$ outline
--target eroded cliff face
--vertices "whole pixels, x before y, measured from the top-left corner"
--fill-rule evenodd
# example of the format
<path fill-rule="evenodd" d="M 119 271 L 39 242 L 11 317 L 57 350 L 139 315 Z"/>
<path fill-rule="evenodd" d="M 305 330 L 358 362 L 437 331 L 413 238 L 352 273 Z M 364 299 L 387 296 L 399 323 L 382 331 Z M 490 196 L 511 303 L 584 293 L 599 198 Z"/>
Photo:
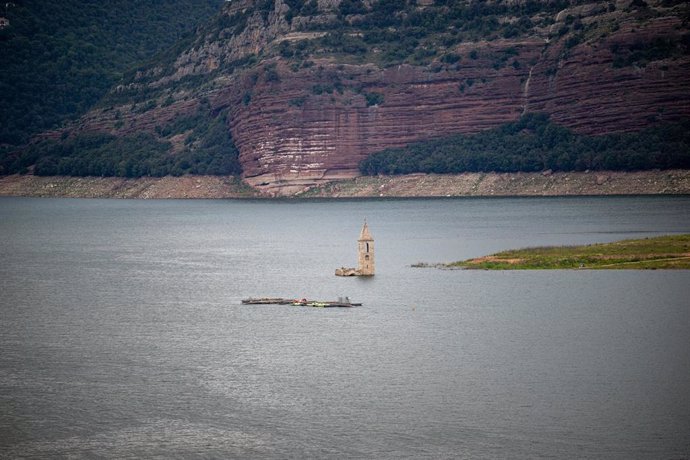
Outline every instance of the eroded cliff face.
<path fill-rule="evenodd" d="M 547 47 L 535 67 L 526 92 L 529 110 L 549 113 L 554 121 L 586 134 L 601 134 L 626 131 L 636 131 L 648 126 L 651 122 L 689 116 L 690 109 L 690 55 L 673 57 L 617 67 L 613 64 L 616 56 L 612 49 L 626 50 L 637 47 L 642 43 L 653 43 L 658 40 L 687 40 L 687 28 L 679 17 L 667 16 L 641 22 L 632 18 L 621 20 L 617 31 L 596 41 L 581 43 L 573 48 L 563 58 L 563 46 Z"/>
<path fill-rule="evenodd" d="M 143 113 L 130 103 L 91 112 L 77 129 L 122 132 L 145 130 L 153 132 L 180 117 L 188 116 L 203 106 L 215 114 L 227 111 L 228 127 L 239 150 L 244 180 L 266 194 L 290 195 L 331 180 L 358 176 L 358 163 L 371 153 L 417 140 L 484 130 L 515 120 L 527 112 L 548 112 L 553 120 L 581 133 L 596 134 L 639 130 L 655 122 L 690 116 L 690 62 L 686 4 L 675 2 L 649 2 L 649 6 L 631 6 L 629 2 L 593 2 L 568 7 L 517 37 L 456 42 L 423 63 L 407 62 L 386 66 L 377 61 L 375 47 L 368 58 L 353 58 L 336 53 L 305 51 L 299 61 L 285 52 L 286 44 L 312 43 L 328 31 L 305 30 L 305 24 L 333 22 L 339 1 L 318 2 L 319 15 L 289 17 L 289 2 L 277 0 L 261 11 L 252 0 L 235 0 L 227 4 L 217 28 L 198 37 L 193 47 L 180 54 L 169 69 L 155 66 L 141 73 L 129 88 L 172 88 L 159 93 L 157 105 Z M 198 85 L 172 85 L 196 77 Z M 185 133 L 178 133 L 172 144 L 183 144 Z M 431 1 L 417 3 L 419 8 L 434 8 Z"/>
<path fill-rule="evenodd" d="M 368 66 L 341 65 L 317 61 L 315 70 L 303 70 L 274 83 L 259 82 L 251 88 L 251 100 L 247 106 L 233 106 L 231 128 L 240 153 L 245 179 L 254 186 L 281 193 L 293 193 L 317 183 L 358 175 L 358 163 L 368 155 L 386 148 L 402 146 L 417 139 L 437 137 L 459 132 L 475 132 L 517 119 L 522 112 L 525 104 L 520 80 L 525 74 L 510 67 L 487 74 L 479 63 L 466 69 L 434 72 L 424 68 L 405 65 L 384 69 Z M 525 56 L 538 57 L 541 47 L 540 42 L 524 43 Z M 343 89 L 314 94 L 314 88 L 335 86 Z M 378 103 L 367 102 L 367 95 L 380 95 Z"/>

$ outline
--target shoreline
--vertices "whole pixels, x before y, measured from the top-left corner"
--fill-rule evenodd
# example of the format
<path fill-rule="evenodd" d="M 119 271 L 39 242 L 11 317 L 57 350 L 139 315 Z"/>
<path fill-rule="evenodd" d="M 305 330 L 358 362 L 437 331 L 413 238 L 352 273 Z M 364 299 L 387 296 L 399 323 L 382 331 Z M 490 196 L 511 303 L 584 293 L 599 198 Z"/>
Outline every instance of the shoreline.
<path fill-rule="evenodd" d="M 688 249 L 690 234 L 680 234 L 655 237 L 621 240 L 608 243 L 600 243 L 585 245 L 559 246 L 546 246 L 507 250 L 485 256 L 448 263 L 433 264 L 419 263 L 411 266 L 417 268 L 427 268 L 477 270 L 576 270 L 589 269 L 593 270 L 606 269 L 690 269 L 690 253 Z"/>
<path fill-rule="evenodd" d="M 430 174 L 413 174 L 401 176 L 364 176 L 331 182 L 310 188 L 293 195 L 264 195 L 233 176 L 190 176 L 153 178 L 149 177 L 133 179 L 113 177 L 80 177 L 20 175 L 0 176 L 0 196 L 33 197 L 148 199 L 160 199 L 297 198 L 364 198 L 397 197 L 404 198 L 421 197 L 564 196 L 655 195 L 690 195 L 690 170 L 623 172 L 617 171 L 508 173 L 467 173 L 450 175 Z"/>

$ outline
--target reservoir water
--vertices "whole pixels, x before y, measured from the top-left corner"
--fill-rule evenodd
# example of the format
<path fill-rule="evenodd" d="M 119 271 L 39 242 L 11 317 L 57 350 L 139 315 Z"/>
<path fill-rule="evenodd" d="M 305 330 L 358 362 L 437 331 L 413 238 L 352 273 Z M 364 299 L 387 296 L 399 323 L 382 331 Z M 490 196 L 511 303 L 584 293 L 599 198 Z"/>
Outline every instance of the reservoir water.
<path fill-rule="evenodd" d="M 690 197 L 558 198 L 307 201 L 149 201 L 0 198 L 0 458 L 121 457 L 196 458 L 690 458 L 690 271 L 447 271 L 410 268 L 416 262 L 451 261 L 524 246 L 593 243 L 690 231 Z M 376 276 L 370 279 L 334 277 L 334 268 L 356 265 L 356 240 L 365 217 L 376 242 Z M 329 300 L 345 295 L 364 306 L 348 309 L 240 305 L 240 299 L 252 296 L 306 297 Z"/>

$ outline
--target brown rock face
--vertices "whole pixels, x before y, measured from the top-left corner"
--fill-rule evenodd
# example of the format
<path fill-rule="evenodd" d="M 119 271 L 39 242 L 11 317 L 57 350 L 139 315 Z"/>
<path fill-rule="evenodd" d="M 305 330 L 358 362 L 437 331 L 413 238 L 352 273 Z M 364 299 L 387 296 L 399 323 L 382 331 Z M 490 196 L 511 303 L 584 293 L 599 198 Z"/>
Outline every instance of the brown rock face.
<path fill-rule="evenodd" d="M 644 67 L 637 65 L 628 65 L 618 68 L 614 66 L 612 48 L 624 49 L 632 47 L 639 43 L 651 43 L 655 40 L 668 38 L 677 39 L 688 33 L 682 26 L 679 17 L 661 17 L 642 24 L 631 21 L 624 21 L 616 33 L 592 44 L 587 43 L 574 47 L 566 58 L 559 59 L 562 48 L 548 48 L 535 67 L 526 92 L 529 110 L 549 113 L 554 121 L 586 134 L 601 134 L 625 131 L 636 131 L 649 126 L 651 121 L 690 116 L 690 57 L 686 55 L 673 59 L 663 59 L 647 63 Z"/>
<path fill-rule="evenodd" d="M 371 66 L 342 66 L 320 61 L 318 70 L 301 71 L 292 75 L 281 72 L 281 81 L 277 83 L 258 83 L 251 90 L 251 100 L 247 106 L 236 107 L 232 112 L 231 131 L 240 151 L 245 179 L 252 185 L 271 192 L 291 194 L 318 183 L 358 175 L 358 163 L 372 153 L 391 147 L 399 147 L 418 139 L 437 137 L 459 132 L 475 132 L 515 120 L 523 111 L 525 103 L 521 82 L 526 73 L 510 67 L 486 72 L 484 61 L 478 60 L 458 69 L 432 72 L 424 68 L 405 65 L 382 70 Z M 522 44 L 525 59 L 537 57 L 543 45 L 540 41 Z M 377 105 L 367 101 L 367 95 L 381 94 Z"/>
<path fill-rule="evenodd" d="M 459 133 L 472 133 L 514 121 L 527 111 L 549 113 L 554 121 L 587 135 L 640 130 L 656 120 L 673 120 L 690 114 L 690 62 L 689 57 L 653 62 L 644 67 L 629 66 L 613 68 L 612 43 L 631 43 L 642 34 L 657 34 L 680 25 L 676 18 L 661 18 L 632 34 L 627 24 L 615 35 L 594 47 L 586 43 L 573 48 L 564 56 L 563 46 L 547 47 L 543 40 L 501 41 L 460 46 L 457 52 L 466 57 L 473 49 L 478 51 L 477 59 L 463 59 L 461 63 L 434 71 L 428 68 L 405 65 L 382 69 L 371 66 L 340 65 L 326 61 L 317 62 L 317 69 L 301 70 L 295 73 L 279 64 L 280 82 L 260 82 L 244 90 L 252 94 L 248 105 L 234 105 L 230 127 L 239 150 L 245 181 L 267 193 L 292 194 L 319 183 L 358 175 L 358 163 L 369 155 L 386 148 L 403 146 L 412 141 Z M 374 93 L 382 94 L 382 103 L 368 106 L 366 95 Z M 496 69 L 496 59 L 515 51 L 519 53 Z M 220 97 L 238 100 L 239 95 Z M 316 94 L 326 87 L 330 91 Z"/>
<path fill-rule="evenodd" d="M 228 127 L 239 150 L 244 180 L 266 194 L 291 195 L 328 181 L 359 176 L 358 163 L 372 153 L 414 141 L 459 133 L 473 133 L 514 121 L 527 112 L 547 112 L 553 121 L 585 134 L 599 134 L 640 130 L 654 122 L 690 117 L 690 55 L 650 55 L 641 60 L 619 61 L 644 45 L 660 40 L 686 43 L 690 34 L 675 10 L 660 8 L 642 21 L 636 11 L 602 7 L 602 2 L 576 5 L 557 14 L 552 25 L 520 38 L 465 42 L 448 49 L 462 58 L 450 65 L 437 58 L 429 65 L 401 65 L 385 68 L 373 63 L 352 64 L 358 60 L 325 55 L 311 56 L 313 65 L 299 67 L 276 52 L 281 42 L 321 36 L 323 32 L 299 32 L 297 26 L 320 18 L 294 17 L 291 23 L 285 20 L 286 3 L 278 0 L 271 11 L 246 16 L 246 28 L 237 34 L 225 37 L 223 32 L 183 53 L 175 62 L 175 71 L 149 84 L 154 88 L 189 76 L 210 74 L 222 63 L 265 53 L 254 66 L 217 75 L 200 89 L 175 92 L 175 104 L 142 113 L 124 113 L 124 126 L 115 129 L 112 113 L 95 112 L 84 118 L 84 128 L 118 132 L 142 129 L 151 131 L 182 114 L 194 113 L 201 98 L 209 99 L 211 111 L 229 110 Z M 227 5 L 224 14 L 228 19 L 244 13 L 254 2 L 247 0 L 235 0 Z M 581 22 L 582 31 L 560 37 L 553 33 L 575 16 Z M 339 1 L 319 1 L 320 9 L 334 8 Z M 151 69 L 148 78 L 161 70 Z M 434 3 L 423 1 L 420 8 Z"/>

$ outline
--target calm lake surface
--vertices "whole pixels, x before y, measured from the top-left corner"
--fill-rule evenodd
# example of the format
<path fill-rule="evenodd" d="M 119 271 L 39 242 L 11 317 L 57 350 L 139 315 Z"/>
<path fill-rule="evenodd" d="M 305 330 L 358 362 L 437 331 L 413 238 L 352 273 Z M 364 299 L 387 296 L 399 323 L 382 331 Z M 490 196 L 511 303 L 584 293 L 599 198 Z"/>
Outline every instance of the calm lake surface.
<path fill-rule="evenodd" d="M 626 458 L 674 459 L 690 457 L 690 271 L 449 271 L 410 268 L 412 263 L 452 261 L 523 246 L 593 243 L 690 231 L 690 197 L 567 198 L 308 201 L 150 201 L 0 198 L 0 457 L 321 458 Z M 356 265 L 356 239 L 365 216 L 376 241 L 377 275 L 371 279 L 336 278 L 335 267 Z M 365 305 L 350 309 L 322 309 L 286 306 L 241 306 L 240 299 L 252 296 L 277 296 L 328 299 L 346 296 Z"/>

